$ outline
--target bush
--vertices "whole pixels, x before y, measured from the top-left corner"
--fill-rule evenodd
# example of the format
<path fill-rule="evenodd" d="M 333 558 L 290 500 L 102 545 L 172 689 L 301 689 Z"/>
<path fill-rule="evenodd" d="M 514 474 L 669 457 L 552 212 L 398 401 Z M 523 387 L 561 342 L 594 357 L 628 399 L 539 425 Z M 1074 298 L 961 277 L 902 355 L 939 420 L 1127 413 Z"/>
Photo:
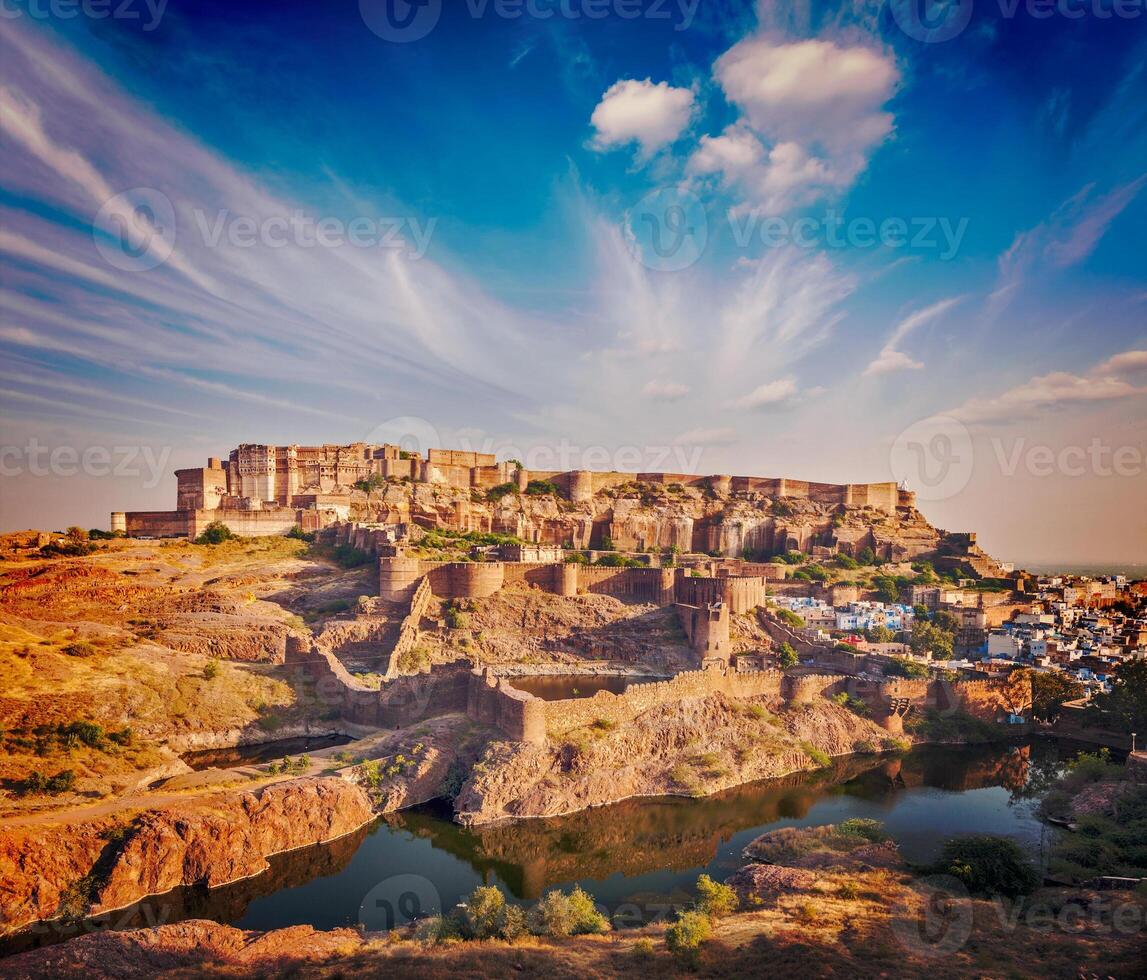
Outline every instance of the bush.
<path fill-rule="evenodd" d="M 653 957 L 654 953 L 654 945 L 652 940 L 646 936 L 635 941 L 631 949 L 632 955 L 636 958 L 645 960 Z"/>
<path fill-rule="evenodd" d="M 57 795 L 69 791 L 73 788 L 76 776 L 74 770 L 60 770 L 55 775 L 47 777 L 38 771 L 33 771 L 23 783 L 22 792 L 49 795 Z"/>
<path fill-rule="evenodd" d="M 852 818 L 839 823 L 836 828 L 837 832 L 844 835 L 858 837 L 873 843 L 881 843 L 891 839 L 890 835 L 885 831 L 882 822 L 866 818 Z"/>
<path fill-rule="evenodd" d="M 224 523 L 220 521 L 212 521 L 206 527 L 202 533 L 195 539 L 194 543 L 200 545 L 218 545 L 235 537 L 230 528 Z"/>
<path fill-rule="evenodd" d="M 532 496 L 540 496 L 547 495 L 558 496 L 560 491 L 557 485 L 551 481 L 537 480 L 530 480 L 526 486 L 525 493 Z"/>
<path fill-rule="evenodd" d="M 69 656 L 84 658 L 94 656 L 98 651 L 97 647 L 92 643 L 85 641 L 81 641 L 67 645 L 63 648 L 62 652 Z"/>
<path fill-rule="evenodd" d="M 507 482 L 488 489 L 486 495 L 488 501 L 492 502 L 496 502 L 509 495 L 516 495 L 520 493 L 518 486 L 515 482 Z"/>
<path fill-rule="evenodd" d="M 709 939 L 712 933 L 711 921 L 708 915 L 698 911 L 691 911 L 681 914 L 677 920 L 665 930 L 666 947 L 676 956 L 688 962 L 694 961 L 701 944 Z"/>
<path fill-rule="evenodd" d="M 218 660 L 213 658 L 208 660 L 203 669 L 203 678 L 207 680 L 211 680 L 218 676 L 220 672 L 220 666 Z"/>
<path fill-rule="evenodd" d="M 918 663 L 904 658 L 894 658 L 883 666 L 883 672 L 884 676 L 891 676 L 909 678 L 925 678 L 930 677 L 931 671 L 927 665 Z"/>
<path fill-rule="evenodd" d="M 787 641 L 781 644 L 778 655 L 778 661 L 781 668 L 786 669 L 795 666 L 799 663 L 799 656 L 792 644 Z"/>
<path fill-rule="evenodd" d="M 819 767 L 825 767 L 831 765 L 831 759 L 829 755 L 808 741 L 802 741 L 799 746 L 805 754 Z"/>
<path fill-rule="evenodd" d="M 491 886 L 480 886 L 465 900 L 463 913 L 467 937 L 478 939 L 509 938 L 505 933 L 507 924 L 507 910 L 512 908 L 520 914 L 520 909 L 508 905 L 503 894 L 498 888 Z"/>
<path fill-rule="evenodd" d="M 697 881 L 698 900 L 697 909 L 714 919 L 728 916 L 737 910 L 739 901 L 735 891 L 729 886 L 715 881 L 706 874 L 702 874 Z"/>
<path fill-rule="evenodd" d="M 952 875 L 961 880 L 971 892 L 988 895 L 1000 895 L 1012 898 L 1027 894 L 1039 886 L 1041 879 L 1038 872 L 1022 849 L 1011 839 L 990 835 L 970 835 L 949 840 L 944 845 L 940 859 L 931 869 L 932 873 Z"/>
<path fill-rule="evenodd" d="M 530 931 L 537 935 L 564 936 L 607 932 L 610 928 L 609 922 L 595 907 L 591 896 L 579 887 L 575 887 L 569 896 L 558 890 L 549 891 L 529 912 L 527 919 Z"/>

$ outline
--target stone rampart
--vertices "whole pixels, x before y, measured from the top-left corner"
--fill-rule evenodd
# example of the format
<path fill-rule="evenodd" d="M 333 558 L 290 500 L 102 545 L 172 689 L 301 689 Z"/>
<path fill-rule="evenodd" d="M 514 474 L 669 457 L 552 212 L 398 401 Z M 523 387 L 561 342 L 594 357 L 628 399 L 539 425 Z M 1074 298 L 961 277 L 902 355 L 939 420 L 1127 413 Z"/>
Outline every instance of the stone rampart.
<path fill-rule="evenodd" d="M 627 724 L 640 715 L 660 705 L 674 703 L 689 698 L 703 698 L 719 692 L 736 699 L 763 696 L 777 697 L 782 695 L 783 674 L 778 671 L 740 672 L 729 670 L 700 670 L 679 673 L 672 680 L 631 684 L 621 695 L 599 690 L 593 697 L 540 702 L 544 712 L 546 734 L 556 737 L 580 727 L 588 726 L 599 720 L 614 725 Z"/>

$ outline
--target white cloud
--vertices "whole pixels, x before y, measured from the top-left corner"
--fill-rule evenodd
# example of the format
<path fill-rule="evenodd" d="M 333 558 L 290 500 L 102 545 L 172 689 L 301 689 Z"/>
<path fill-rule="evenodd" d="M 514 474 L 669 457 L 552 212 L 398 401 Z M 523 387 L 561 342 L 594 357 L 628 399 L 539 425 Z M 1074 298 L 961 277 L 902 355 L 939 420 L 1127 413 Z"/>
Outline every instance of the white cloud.
<path fill-rule="evenodd" d="M 797 383 L 794 377 L 790 376 L 760 385 L 744 396 L 729 403 L 730 407 L 752 410 L 777 407 L 793 401 L 796 397 L 799 391 Z"/>
<path fill-rule="evenodd" d="M 1110 225 L 1131 203 L 1147 183 L 1147 173 L 1137 179 L 1116 187 L 1097 197 L 1094 183 L 1088 184 L 1061 205 L 1042 223 L 1017 235 L 1008 249 L 999 257 L 997 285 L 990 298 L 993 311 L 999 313 L 1010 301 L 1016 290 L 1033 270 L 1045 269 L 1058 270 L 1076 265 L 1088 258 L 1098 245 Z"/>
<path fill-rule="evenodd" d="M 1055 372 L 1035 377 L 996 396 L 971 400 L 949 413 L 964 421 L 983 423 L 1005 423 L 1035 417 L 1050 410 L 1076 405 L 1087 405 L 1147 396 L 1147 384 L 1135 384 L 1124 375 L 1143 372 L 1147 367 L 1147 350 L 1133 350 L 1120 353 L 1095 366 L 1082 375 L 1065 372 Z"/>
<path fill-rule="evenodd" d="M 913 312 L 899 322 L 875 359 L 868 364 L 863 374 L 867 376 L 904 370 L 923 369 L 923 363 L 911 357 L 898 349 L 901 342 L 911 333 L 923 325 L 940 317 L 960 302 L 964 297 L 952 297 L 937 302 L 929 306 Z"/>
<path fill-rule="evenodd" d="M 719 174 L 726 186 L 739 190 L 751 206 L 777 212 L 850 187 L 865 167 L 871 152 L 892 132 L 893 116 L 882 108 L 894 92 L 900 76 L 893 58 L 869 47 L 841 45 L 829 40 L 804 40 L 784 44 L 769 37 L 755 36 L 740 42 L 718 59 L 713 71 L 727 98 L 741 110 L 742 118 L 718 137 L 704 137 L 689 164 L 692 172 Z"/>
<path fill-rule="evenodd" d="M 670 381 L 650 380 L 641 388 L 641 393 L 644 397 L 661 401 L 672 401 L 680 399 L 688 395 L 691 389 L 689 385 Z"/>
<path fill-rule="evenodd" d="M 595 149 L 604 150 L 636 142 L 640 145 L 642 156 L 648 156 L 677 139 L 689 124 L 694 108 L 694 94 L 691 89 L 671 87 L 667 82 L 652 83 L 651 79 L 618 81 L 607 90 L 590 118 L 596 132 L 593 143 Z"/>
<path fill-rule="evenodd" d="M 885 348 L 868 365 L 863 373 L 866 376 L 888 373 L 904 370 L 910 370 L 923 369 L 924 363 L 914 359 L 901 351 Z"/>

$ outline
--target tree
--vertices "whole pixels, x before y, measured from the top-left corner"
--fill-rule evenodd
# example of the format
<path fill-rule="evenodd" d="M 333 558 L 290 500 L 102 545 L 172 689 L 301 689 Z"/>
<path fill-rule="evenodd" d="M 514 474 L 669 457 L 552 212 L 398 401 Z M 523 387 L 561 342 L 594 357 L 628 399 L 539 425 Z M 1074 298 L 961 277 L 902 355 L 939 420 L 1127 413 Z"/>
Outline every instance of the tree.
<path fill-rule="evenodd" d="M 903 658 L 894 658 L 883 666 L 883 675 L 910 678 L 925 678 L 930 676 L 930 669 L 925 665 Z"/>
<path fill-rule="evenodd" d="M 871 642 L 878 643 L 889 643 L 894 641 L 895 635 L 893 631 L 887 627 L 882 625 L 878 625 L 865 631 L 866 638 Z"/>
<path fill-rule="evenodd" d="M 899 602 L 900 596 L 900 583 L 896 576 L 882 575 L 876 575 L 873 580 L 873 584 L 881 601 L 888 603 L 895 603 Z"/>
<path fill-rule="evenodd" d="M 1013 841 L 1007 838 L 989 835 L 972 835 L 951 839 L 945 843 L 940 860 L 932 869 L 933 873 L 950 874 L 958 878 L 974 893 L 1005 896 L 1013 898 L 1030 893 L 1040 884 L 1041 877 L 1024 851 Z"/>
<path fill-rule="evenodd" d="M 954 646 L 954 635 L 926 620 L 916 619 L 913 624 L 912 632 L 909 642 L 912 651 L 918 655 L 923 655 L 930 652 L 934 659 L 947 660 L 952 659 Z"/>
<path fill-rule="evenodd" d="M 945 610 L 938 610 L 932 618 L 933 624 L 938 628 L 954 634 L 958 632 L 959 628 L 959 621 L 954 614 Z"/>
<path fill-rule="evenodd" d="M 800 661 L 796 649 L 787 641 L 781 644 L 778 655 L 778 661 L 783 670 L 794 666 Z"/>
<path fill-rule="evenodd" d="M 1031 679 L 1033 699 L 1033 713 L 1036 718 L 1047 721 L 1055 721 L 1059 715 L 1064 703 L 1082 697 L 1085 691 L 1084 686 L 1069 675 L 1061 671 L 1032 672 Z"/>
<path fill-rule="evenodd" d="M 1126 731 L 1147 732 L 1147 659 L 1138 658 L 1125 661 L 1115 668 L 1111 693 L 1097 696 L 1095 700 L 1098 706 L 1109 714 L 1120 728 Z"/>
<path fill-rule="evenodd" d="M 869 547 L 865 547 L 857 554 L 857 561 L 862 565 L 874 565 L 876 561 L 876 557 L 873 549 Z"/>
<path fill-rule="evenodd" d="M 211 521 L 204 530 L 195 540 L 195 544 L 208 545 L 217 545 L 235 537 L 230 528 L 224 523 L 220 521 Z"/>

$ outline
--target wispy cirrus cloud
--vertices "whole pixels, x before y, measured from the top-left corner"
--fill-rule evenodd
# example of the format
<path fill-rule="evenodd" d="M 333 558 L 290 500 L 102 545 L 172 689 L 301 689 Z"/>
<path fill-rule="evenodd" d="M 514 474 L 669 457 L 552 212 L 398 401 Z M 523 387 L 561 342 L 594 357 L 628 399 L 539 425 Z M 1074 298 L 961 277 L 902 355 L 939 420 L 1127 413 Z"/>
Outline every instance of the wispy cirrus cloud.
<path fill-rule="evenodd" d="M 912 333 L 924 325 L 940 318 L 961 301 L 964 297 L 950 297 L 911 313 L 899 322 L 877 356 L 866 367 L 863 374 L 869 376 L 889 373 L 902 370 L 914 370 L 923 368 L 923 362 L 914 359 L 899 349 L 902 342 Z"/>
<path fill-rule="evenodd" d="M 1092 181 L 1061 205 L 1042 223 L 1016 235 L 1010 247 L 999 257 L 997 281 L 991 296 L 993 311 L 998 313 L 1010 300 L 1026 279 L 1042 270 L 1062 270 L 1079 264 L 1091 255 L 1111 225 L 1135 199 L 1147 183 L 1147 173 L 1114 187 L 1104 193 L 1097 193 L 1097 185 Z"/>
<path fill-rule="evenodd" d="M 1064 371 L 1058 371 L 1034 377 L 997 395 L 972 399 L 948 413 L 965 422 L 984 424 L 1006 424 L 1037 417 L 1047 412 L 1147 397 L 1147 350 L 1130 350 L 1114 355 L 1080 374 Z"/>

